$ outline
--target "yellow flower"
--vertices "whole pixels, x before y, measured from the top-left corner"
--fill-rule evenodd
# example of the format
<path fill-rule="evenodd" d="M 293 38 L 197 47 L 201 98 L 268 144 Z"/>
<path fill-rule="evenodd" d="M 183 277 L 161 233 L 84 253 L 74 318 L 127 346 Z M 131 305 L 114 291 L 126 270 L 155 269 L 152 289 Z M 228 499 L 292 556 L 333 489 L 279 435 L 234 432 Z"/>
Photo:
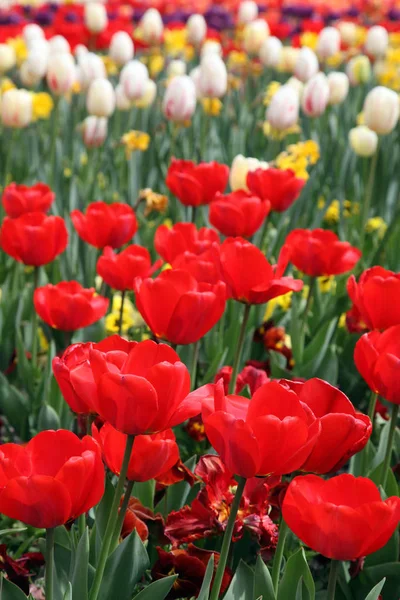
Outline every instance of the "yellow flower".
<path fill-rule="evenodd" d="M 162 213 L 165 212 L 168 205 L 168 197 L 164 195 L 155 192 L 150 188 L 145 188 L 139 192 L 139 199 L 146 202 L 146 207 L 144 212 L 144 216 L 148 216 L 152 212 L 158 212 Z"/>
<path fill-rule="evenodd" d="M 2 80 L 1 78 L 0 89 L 0 96 L 7 91 L 11 89 L 15 89 L 16 87 L 12 80 L 8 78 L 3 78 Z"/>
<path fill-rule="evenodd" d="M 143 326 L 144 322 L 139 312 L 134 307 L 130 299 L 125 296 L 122 319 L 122 333 L 125 334 L 129 331 L 129 329 Z M 113 295 L 112 306 L 112 310 L 105 320 L 105 325 L 107 334 L 117 333 L 119 329 L 120 312 L 122 299 L 121 294 L 118 293 Z"/>
<path fill-rule="evenodd" d="M 356 33 L 356 46 L 363 46 L 365 43 L 368 31 L 367 28 L 361 26 L 357 26 Z"/>
<path fill-rule="evenodd" d="M 242 84 L 242 79 L 239 77 L 232 75 L 233 74 L 228 74 L 228 89 L 231 90 L 239 90 Z"/>
<path fill-rule="evenodd" d="M 81 86 L 79 81 L 75 81 L 72 86 L 72 90 L 71 88 L 72 93 L 77 95 L 78 94 L 81 92 Z"/>
<path fill-rule="evenodd" d="M 300 42 L 301 46 L 306 46 L 314 50 L 316 49 L 318 38 L 318 34 L 314 32 L 307 32 L 307 31 L 300 35 Z"/>
<path fill-rule="evenodd" d="M 165 29 L 164 34 L 164 47 L 167 54 L 174 57 L 182 53 L 186 50 L 187 44 L 187 34 L 186 29 Z"/>
<path fill-rule="evenodd" d="M 398 48 L 400 45 L 400 32 L 394 32 L 389 34 L 389 38 L 390 46 L 393 47 Z"/>
<path fill-rule="evenodd" d="M 38 93 L 33 93 L 33 116 L 34 120 L 42 119 L 43 120 L 49 119 L 49 118 L 54 107 L 54 103 L 52 98 L 49 93 L 43 92 Z"/>
<path fill-rule="evenodd" d="M 289 145 L 286 151 L 290 154 L 298 158 L 306 158 L 310 165 L 313 165 L 317 163 L 320 157 L 320 149 L 318 143 L 313 140 L 308 140 L 304 142 L 299 142 L 296 144 Z"/>
<path fill-rule="evenodd" d="M 342 313 L 339 319 L 338 326 L 338 327 L 342 329 L 346 327 L 346 313 Z"/>
<path fill-rule="evenodd" d="M 246 66 L 248 62 L 248 57 L 245 52 L 242 52 L 234 50 L 229 53 L 227 61 L 227 65 L 229 70 L 243 70 Z"/>
<path fill-rule="evenodd" d="M 324 276 L 322 277 L 318 277 L 318 285 L 321 292 L 322 293 L 330 293 L 330 292 L 334 293 L 336 289 L 336 281 L 334 276 Z"/>
<path fill-rule="evenodd" d="M 118 192 L 116 191 L 114 191 L 112 197 L 113 202 L 116 202 L 120 201 L 120 196 Z"/>
<path fill-rule="evenodd" d="M 339 200 L 335 199 L 328 207 L 324 216 L 324 221 L 332 224 L 339 222 L 341 205 Z M 359 214 L 359 203 L 352 203 L 348 200 L 343 200 L 343 216 L 346 218 Z"/>
<path fill-rule="evenodd" d="M 17 61 L 17 65 L 20 66 L 26 59 L 28 55 L 28 50 L 24 40 L 22 37 L 18 36 L 18 37 L 7 39 L 6 43 L 10 46 L 13 47 L 15 52 Z"/>
<path fill-rule="evenodd" d="M 298 157 L 285 153 L 281 153 L 277 158 L 275 162 L 277 167 L 282 170 L 290 169 L 294 171 L 296 177 L 307 180 L 309 177 L 307 170 L 308 162 L 305 157 Z"/>
<path fill-rule="evenodd" d="M 131 130 L 122 136 L 121 142 L 125 147 L 125 151 L 127 160 L 129 159 L 133 151 L 147 151 L 150 141 L 150 137 L 147 133 L 135 130 Z"/>
<path fill-rule="evenodd" d="M 340 51 L 329 57 L 326 61 L 326 63 L 329 67 L 333 68 L 337 68 L 343 63 L 345 58 L 343 53 Z"/>
<path fill-rule="evenodd" d="M 263 124 L 263 132 L 265 136 L 271 139 L 278 140 L 282 140 L 289 135 L 301 133 L 301 128 L 297 124 L 287 129 L 283 130 L 274 129 L 267 120 Z"/>
<path fill-rule="evenodd" d="M 269 105 L 273 97 L 278 90 L 281 86 L 281 84 L 277 81 L 272 81 L 267 87 L 264 97 L 263 103 L 266 107 L 267 106 Z"/>
<path fill-rule="evenodd" d="M 38 335 L 40 350 L 44 352 L 47 352 L 49 348 L 49 343 L 44 333 L 43 329 L 40 326 L 37 331 Z"/>
<path fill-rule="evenodd" d="M 367 233 L 377 233 L 379 239 L 384 236 L 387 229 L 387 225 L 383 218 L 378 216 L 379 217 L 374 217 L 369 219 L 366 224 L 365 229 Z"/>
<path fill-rule="evenodd" d="M 168 218 L 163 221 L 163 225 L 164 225 L 170 229 L 172 228 L 173 224 L 173 223 L 172 219 Z"/>
<path fill-rule="evenodd" d="M 111 57 L 107 55 L 104 55 L 100 57 L 103 62 L 108 76 L 114 76 L 118 74 L 118 67 Z"/>
<path fill-rule="evenodd" d="M 219 116 L 222 109 L 223 105 L 220 99 L 218 98 L 205 98 L 201 100 L 202 106 L 205 113 L 206 114 L 210 116 Z"/>
<path fill-rule="evenodd" d="M 65 167 L 63 173 L 65 178 L 71 178 L 72 174 L 72 169 L 68 167 Z"/>
<path fill-rule="evenodd" d="M 287 312 L 291 306 L 291 301 L 293 292 L 289 292 L 283 295 L 272 299 L 268 302 L 263 319 L 263 321 L 268 321 L 272 316 L 276 308 L 279 308 L 285 312 Z"/>
<path fill-rule="evenodd" d="M 165 64 L 165 60 L 163 56 L 160 54 L 156 54 L 156 55 L 149 57 L 148 66 L 149 72 L 151 77 L 154 78 L 158 76 L 159 74 L 163 69 Z"/>
<path fill-rule="evenodd" d="M 321 196 L 318 198 L 317 207 L 320 211 L 321 210 L 325 207 L 326 203 L 325 198 L 322 196 Z"/>
<path fill-rule="evenodd" d="M 86 152 L 82 152 L 80 156 L 80 163 L 82 166 L 86 166 L 88 163 L 88 156 Z"/>

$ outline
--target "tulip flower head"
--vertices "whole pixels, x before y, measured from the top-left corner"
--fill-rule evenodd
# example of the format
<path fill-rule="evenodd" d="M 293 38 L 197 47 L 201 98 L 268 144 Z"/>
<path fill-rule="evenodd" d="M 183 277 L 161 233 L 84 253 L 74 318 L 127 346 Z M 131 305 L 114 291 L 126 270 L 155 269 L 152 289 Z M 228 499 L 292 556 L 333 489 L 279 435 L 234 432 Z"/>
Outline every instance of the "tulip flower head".
<path fill-rule="evenodd" d="M 180 201 L 184 206 L 198 206 L 210 203 L 218 192 L 223 193 L 227 185 L 229 176 L 229 169 L 226 165 L 220 164 L 214 161 L 209 163 L 201 163 L 197 165 L 193 162 L 188 160 L 181 160 L 173 159 L 168 170 L 166 181 L 166 185 L 170 190 Z"/>
<path fill-rule="evenodd" d="M 90 203 L 85 214 L 78 210 L 71 211 L 71 219 L 78 234 L 85 242 L 97 248 L 103 248 L 108 245 L 114 248 L 118 248 L 132 239 L 138 227 L 135 214 L 132 208 L 126 204 L 120 203 L 107 204 L 101 201 Z"/>

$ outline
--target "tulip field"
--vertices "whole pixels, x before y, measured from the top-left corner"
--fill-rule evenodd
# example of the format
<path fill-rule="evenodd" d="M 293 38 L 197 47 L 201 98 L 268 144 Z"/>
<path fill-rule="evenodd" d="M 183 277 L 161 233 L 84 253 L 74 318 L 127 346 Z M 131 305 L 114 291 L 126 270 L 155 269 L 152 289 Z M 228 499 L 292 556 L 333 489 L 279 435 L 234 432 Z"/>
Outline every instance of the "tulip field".
<path fill-rule="evenodd" d="M 400 0 L 193 0 L 120 0 L 47 3 L 3 1 L 0 12 L 0 600 L 400 600 L 400 121 Z"/>

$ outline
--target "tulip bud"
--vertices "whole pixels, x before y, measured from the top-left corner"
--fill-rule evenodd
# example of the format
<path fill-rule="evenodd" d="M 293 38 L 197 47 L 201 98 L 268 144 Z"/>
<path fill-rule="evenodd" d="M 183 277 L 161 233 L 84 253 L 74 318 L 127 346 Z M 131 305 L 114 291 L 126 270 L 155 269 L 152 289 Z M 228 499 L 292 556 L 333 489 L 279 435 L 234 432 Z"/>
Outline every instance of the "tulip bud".
<path fill-rule="evenodd" d="M 355 85 L 367 83 L 371 77 L 371 65 L 369 60 L 367 56 L 361 55 L 352 58 L 347 65 L 346 70 L 351 85 L 355 86 Z"/>
<path fill-rule="evenodd" d="M 365 125 L 378 134 L 383 135 L 391 133 L 396 126 L 399 119 L 400 108 L 398 95 L 394 91 L 382 86 L 378 86 L 371 90 L 366 97 L 364 104 L 364 117 Z"/>
<path fill-rule="evenodd" d="M 319 70 L 319 66 L 318 59 L 315 53 L 311 49 L 307 47 L 303 47 L 298 54 L 295 66 L 294 71 L 295 76 L 301 81 L 305 83 L 312 77 L 317 74 Z"/>
<path fill-rule="evenodd" d="M 56 35 L 51 38 L 48 43 L 49 45 L 49 51 L 53 57 L 55 54 L 70 53 L 71 51 L 70 44 L 64 36 L 60 35 Z"/>
<path fill-rule="evenodd" d="M 22 35 L 25 42 L 28 47 L 35 40 L 42 39 L 46 38 L 43 30 L 38 24 L 32 23 L 25 26 L 22 31 Z"/>
<path fill-rule="evenodd" d="M 205 97 L 221 98 L 226 93 L 228 80 L 226 66 L 223 60 L 218 55 L 209 55 L 204 57 L 203 57 L 200 65 L 199 84 L 199 89 L 202 96 Z"/>
<path fill-rule="evenodd" d="M 1 43 L 0 46 L 0 75 L 2 75 L 13 68 L 16 63 L 16 56 L 14 48 L 10 45 Z"/>
<path fill-rule="evenodd" d="M 298 55 L 300 51 L 298 48 L 294 48 L 289 46 L 283 46 L 282 48 L 280 60 L 278 67 L 279 70 L 286 73 L 293 73 L 297 59 Z"/>
<path fill-rule="evenodd" d="M 168 85 L 163 102 L 163 114 L 169 119 L 176 122 L 183 122 L 191 118 L 196 108 L 196 92 L 194 84 L 192 80 L 189 76 L 184 75 L 173 78 Z"/>
<path fill-rule="evenodd" d="M 207 33 L 207 25 L 203 15 L 199 14 L 194 14 L 189 17 L 186 26 L 187 36 L 188 42 L 195 46 L 199 46 L 203 41 Z"/>
<path fill-rule="evenodd" d="M 286 83 L 285 85 L 290 87 L 294 89 L 297 92 L 299 100 L 301 99 L 303 93 L 304 87 L 303 83 L 300 80 L 293 76 L 293 77 L 289 78 Z"/>
<path fill-rule="evenodd" d="M 129 111 L 132 107 L 132 101 L 129 100 L 126 96 L 124 92 L 123 88 L 121 84 L 118 84 L 115 90 L 116 104 L 117 109 L 121 111 Z"/>
<path fill-rule="evenodd" d="M 343 21 L 338 24 L 338 27 L 342 41 L 348 46 L 352 46 L 356 45 L 357 39 L 357 28 L 356 23 Z"/>
<path fill-rule="evenodd" d="M 120 75 L 120 83 L 124 91 L 125 96 L 132 101 L 137 100 L 143 96 L 146 84 L 149 78 L 148 71 L 144 64 L 137 60 L 131 60 L 123 68 Z"/>
<path fill-rule="evenodd" d="M 247 53 L 252 54 L 258 54 L 263 43 L 269 36 L 269 27 L 266 21 L 262 19 L 256 19 L 246 25 L 244 30 L 243 37 L 243 46 Z"/>
<path fill-rule="evenodd" d="M 70 91 L 76 79 L 76 69 L 73 57 L 69 54 L 59 54 L 50 58 L 47 74 L 47 82 L 50 89 L 55 95 L 64 95 Z"/>
<path fill-rule="evenodd" d="M 211 54 L 215 55 L 222 56 L 222 47 L 221 45 L 218 41 L 214 40 L 206 40 L 203 45 L 201 51 L 201 58 L 205 57 L 207 55 Z"/>
<path fill-rule="evenodd" d="M 318 73 L 305 85 L 302 97 L 302 109 L 305 114 L 311 117 L 317 117 L 323 114 L 328 104 L 330 92 L 327 77 L 322 73 Z"/>
<path fill-rule="evenodd" d="M 349 133 L 349 139 L 350 145 L 354 152 L 358 155 L 364 157 L 370 157 L 375 154 L 378 144 L 378 137 L 376 133 L 365 126 L 358 126 L 358 127 L 351 129 Z"/>
<path fill-rule="evenodd" d="M 97 79 L 92 82 L 88 90 L 86 101 L 86 105 L 88 113 L 98 117 L 109 117 L 113 114 L 115 107 L 115 94 L 114 89 L 110 81 L 106 79 Z"/>
<path fill-rule="evenodd" d="M 366 39 L 365 45 L 365 49 L 367 53 L 375 58 L 382 57 L 386 54 L 389 42 L 389 38 L 387 30 L 381 26 L 373 26 L 368 32 Z"/>
<path fill-rule="evenodd" d="M 172 77 L 176 76 L 185 75 L 186 73 L 186 64 L 183 60 L 177 59 L 176 60 L 172 60 L 168 66 L 167 71 L 167 73 L 168 77 Z"/>
<path fill-rule="evenodd" d="M 128 62 L 133 59 L 134 53 L 134 46 L 133 41 L 130 35 L 124 31 L 119 31 L 112 36 L 109 48 L 109 54 L 111 58 L 117 65 L 122 66 Z"/>
<path fill-rule="evenodd" d="M 338 53 L 340 49 L 340 44 L 341 40 L 339 31 L 333 27 L 327 27 L 322 29 L 318 37 L 317 43 L 316 52 L 320 59 L 324 61 L 330 57 Z"/>
<path fill-rule="evenodd" d="M 327 75 L 329 90 L 329 104 L 334 105 L 341 104 L 346 98 L 348 94 L 349 88 L 349 81 L 348 77 L 345 73 L 339 72 L 332 72 Z"/>
<path fill-rule="evenodd" d="M 21 82 L 24 86 L 28 88 L 32 88 L 36 86 L 41 81 L 41 77 L 37 75 L 33 72 L 30 69 L 28 61 L 25 61 L 21 66 L 19 71 L 19 75 Z"/>
<path fill-rule="evenodd" d="M 157 93 L 157 87 L 156 83 L 152 80 L 148 79 L 145 84 L 144 89 L 144 93 L 139 99 L 135 101 L 135 106 L 139 108 L 146 108 L 152 105 L 156 97 Z"/>
<path fill-rule="evenodd" d="M 77 76 L 83 91 L 87 90 L 94 79 L 106 78 L 106 71 L 104 63 L 99 56 L 92 52 L 84 53 L 81 52 L 78 60 L 78 72 Z"/>
<path fill-rule="evenodd" d="M 48 56 L 35 48 L 29 51 L 27 58 L 24 64 L 27 64 L 26 69 L 29 70 L 30 74 L 38 79 L 42 78 L 46 75 L 48 67 Z"/>
<path fill-rule="evenodd" d="M 1 116 L 2 122 L 5 127 L 23 128 L 31 123 L 33 114 L 32 95 L 31 93 L 21 89 L 9 89 L 2 95 L 1 104 Z"/>
<path fill-rule="evenodd" d="M 89 4 L 85 4 L 84 11 L 84 18 L 85 24 L 88 30 L 93 34 L 99 34 L 107 28 L 108 22 L 107 12 L 105 6 L 98 2 L 90 2 Z"/>
<path fill-rule="evenodd" d="M 261 61 L 264 66 L 269 67 L 275 68 L 279 65 L 281 58 L 283 43 L 276 37 L 272 36 L 264 40 L 260 48 L 259 57 Z"/>
<path fill-rule="evenodd" d="M 266 119 L 274 129 L 282 131 L 287 129 L 293 126 L 297 123 L 299 115 L 299 96 L 296 90 L 292 87 L 288 85 L 283 85 L 274 95 L 266 112 Z"/>
<path fill-rule="evenodd" d="M 39 52 L 48 59 L 50 54 L 50 46 L 49 42 L 45 39 L 39 38 L 41 39 L 35 39 L 30 43 L 28 47 L 29 53 L 34 51 L 39 53 Z"/>
<path fill-rule="evenodd" d="M 90 53 L 89 52 L 88 48 L 85 45 L 81 44 L 77 44 L 77 45 L 74 49 L 73 53 L 77 60 L 79 61 L 85 56 Z"/>
<path fill-rule="evenodd" d="M 107 118 L 92 116 L 88 116 L 83 122 L 81 126 L 82 133 L 84 144 L 89 148 L 102 146 L 107 136 L 108 124 Z"/>
<path fill-rule="evenodd" d="M 156 98 L 157 94 L 157 85 L 153 80 L 149 79 L 145 83 L 143 95 L 138 99 L 134 101 L 134 106 L 138 108 L 146 108 L 152 105 Z"/>
<path fill-rule="evenodd" d="M 256 158 L 248 157 L 247 158 L 242 155 L 237 155 L 234 159 L 230 170 L 229 183 L 232 191 L 242 190 L 249 191 L 247 184 L 247 174 L 258 169 L 268 169 L 268 163 L 264 161 L 260 161 Z"/>
<path fill-rule="evenodd" d="M 258 13 L 258 8 L 257 3 L 252 0 L 245 0 L 240 3 L 238 10 L 238 24 L 245 25 L 257 19 Z"/>
<path fill-rule="evenodd" d="M 195 86 L 196 94 L 197 99 L 203 98 L 202 97 L 200 86 L 200 67 L 198 66 L 191 70 L 189 75 L 193 82 Z"/>
<path fill-rule="evenodd" d="M 154 8 L 149 8 L 144 14 L 140 22 L 140 27 L 144 41 L 148 43 L 153 44 L 157 43 L 161 40 L 163 33 L 164 25 L 160 14 L 158 10 Z"/>

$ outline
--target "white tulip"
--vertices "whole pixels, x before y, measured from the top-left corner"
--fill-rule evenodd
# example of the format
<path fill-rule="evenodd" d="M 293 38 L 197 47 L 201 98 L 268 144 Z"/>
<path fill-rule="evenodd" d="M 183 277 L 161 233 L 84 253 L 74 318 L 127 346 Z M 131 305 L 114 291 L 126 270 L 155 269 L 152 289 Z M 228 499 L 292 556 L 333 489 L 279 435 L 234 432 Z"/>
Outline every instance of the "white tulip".
<path fill-rule="evenodd" d="M 164 27 L 162 19 L 160 14 L 158 10 L 154 8 L 149 8 L 144 14 L 140 21 L 140 27 L 144 41 L 148 43 L 153 44 L 157 43 L 161 40 L 163 33 Z"/>
<path fill-rule="evenodd" d="M 303 47 L 298 54 L 294 70 L 294 74 L 296 78 L 305 83 L 312 77 L 318 73 L 319 69 L 319 64 L 318 59 L 314 51 L 307 47 Z"/>
<path fill-rule="evenodd" d="M 256 19 L 246 25 L 244 30 L 243 37 L 243 46 L 246 52 L 250 54 L 258 54 L 263 43 L 269 36 L 269 27 L 266 21 L 262 19 Z"/>
<path fill-rule="evenodd" d="M 220 56 L 222 56 L 222 47 L 220 43 L 218 41 L 214 40 L 206 40 L 203 45 L 201 49 L 201 58 L 205 57 L 206 55 L 213 54 Z"/>
<path fill-rule="evenodd" d="M 327 27 L 322 29 L 318 37 L 316 51 L 321 60 L 325 60 L 338 53 L 340 49 L 340 44 L 341 40 L 339 31 L 333 27 Z"/>
<path fill-rule="evenodd" d="M 63 95 L 71 91 L 73 85 L 76 80 L 76 69 L 73 57 L 69 54 L 60 54 L 50 57 L 47 74 L 47 84 L 52 92 L 57 95 Z"/>
<path fill-rule="evenodd" d="M 33 116 L 32 94 L 26 90 L 18 89 L 9 89 L 2 95 L 1 104 L 1 116 L 2 122 L 5 127 L 19 128 L 23 128 L 27 126 L 31 123 Z"/>
<path fill-rule="evenodd" d="M 348 94 L 349 90 L 349 81 L 348 77 L 345 73 L 339 72 L 332 72 L 327 75 L 329 90 L 329 105 L 337 105 L 342 103 L 346 98 Z"/>
<path fill-rule="evenodd" d="M 112 59 L 117 65 L 122 66 L 128 62 L 133 59 L 134 53 L 134 45 L 133 41 L 131 37 L 127 32 L 123 31 L 119 31 L 112 36 L 109 49 L 109 54 Z"/>
<path fill-rule="evenodd" d="M 55 54 L 70 53 L 71 51 L 70 45 L 66 38 L 61 35 L 57 35 L 50 38 L 49 43 L 49 51 L 53 57 Z"/>
<path fill-rule="evenodd" d="M 84 143 L 87 147 L 97 147 L 102 146 L 107 136 L 108 127 L 108 123 L 107 118 L 102 117 L 88 116 L 83 122 L 81 126 L 82 135 Z"/>
<path fill-rule="evenodd" d="M 129 100 L 126 96 L 124 92 L 123 88 L 121 84 L 118 84 L 115 90 L 116 104 L 116 108 L 121 111 L 129 111 L 132 107 L 132 101 Z"/>
<path fill-rule="evenodd" d="M 200 66 L 198 66 L 191 70 L 189 75 L 193 82 L 195 86 L 196 94 L 197 99 L 201 99 L 202 95 L 200 87 Z"/>
<path fill-rule="evenodd" d="M 134 102 L 135 106 L 139 108 L 146 108 L 152 105 L 156 98 L 157 94 L 157 85 L 153 80 L 149 79 L 145 83 L 143 95 L 139 99 Z"/>
<path fill-rule="evenodd" d="M 293 73 L 296 64 L 300 49 L 288 46 L 283 46 L 281 53 L 280 62 L 278 66 L 279 70 L 286 73 Z"/>
<path fill-rule="evenodd" d="M 218 56 L 214 54 L 204 56 L 200 63 L 199 86 L 200 93 L 203 97 L 220 98 L 225 95 L 227 91 L 228 79 L 226 66 L 223 60 Z"/>
<path fill-rule="evenodd" d="M 13 47 L 7 44 L 0 43 L 0 74 L 3 74 L 10 70 L 15 66 L 16 62 L 16 55 L 15 51 Z"/>
<path fill-rule="evenodd" d="M 167 73 L 168 77 L 172 77 L 176 76 L 185 75 L 186 73 L 186 64 L 183 60 L 177 59 L 171 61 L 167 68 Z"/>
<path fill-rule="evenodd" d="M 28 69 L 32 76 L 41 79 L 46 75 L 49 61 L 48 56 L 35 48 L 29 51 L 27 58 L 24 64 L 27 64 L 26 69 Z"/>
<path fill-rule="evenodd" d="M 364 119 L 365 125 L 378 134 L 382 135 L 386 135 L 392 132 L 398 123 L 400 110 L 399 97 L 397 93 L 383 86 L 378 86 L 371 90 L 366 97 L 364 104 Z"/>
<path fill-rule="evenodd" d="M 229 181 L 232 191 L 242 190 L 249 191 L 247 184 L 247 174 L 260 168 L 265 169 L 269 167 L 268 163 L 264 161 L 259 161 L 258 159 L 250 157 L 245 157 L 242 155 L 237 155 L 233 160 L 230 171 Z"/>
<path fill-rule="evenodd" d="M 376 152 L 378 144 L 378 135 L 367 127 L 365 126 L 358 126 L 358 127 L 351 129 L 349 133 L 349 142 L 351 147 L 356 154 L 363 157 L 369 157 L 373 156 Z"/>
<path fill-rule="evenodd" d="M 137 60 L 131 60 L 123 68 L 120 75 L 120 83 L 124 91 L 125 96 L 131 101 L 136 100 L 143 96 L 146 84 L 149 78 L 148 71 L 144 64 Z"/>
<path fill-rule="evenodd" d="M 245 0 L 240 3 L 238 10 L 238 21 L 240 25 L 245 25 L 257 19 L 258 15 L 258 7 L 256 3 L 252 0 Z"/>
<path fill-rule="evenodd" d="M 74 49 L 73 53 L 76 58 L 78 61 L 84 56 L 90 53 L 89 52 L 88 48 L 85 45 L 81 44 L 77 44 L 77 45 Z"/>
<path fill-rule="evenodd" d="M 380 26 L 372 26 L 369 30 L 367 34 L 365 45 L 365 49 L 367 53 L 375 58 L 384 57 L 387 51 L 389 43 L 389 36 L 387 31 L 384 27 Z"/>
<path fill-rule="evenodd" d="M 293 126 L 298 122 L 299 112 L 299 96 L 297 90 L 288 85 L 285 85 L 280 87 L 274 95 L 266 112 L 266 119 L 274 129 L 282 131 L 288 129 Z"/>
<path fill-rule="evenodd" d="M 276 37 L 272 36 L 265 39 L 261 46 L 259 53 L 259 57 L 261 61 L 264 66 L 269 67 L 275 68 L 279 65 L 281 58 L 283 43 Z"/>
<path fill-rule="evenodd" d="M 357 39 L 357 28 L 356 23 L 343 21 L 338 24 L 338 28 L 342 41 L 349 46 L 353 46 L 356 45 Z"/>
<path fill-rule="evenodd" d="M 207 25 L 203 15 L 199 14 L 194 14 L 189 17 L 186 26 L 187 36 L 188 42 L 195 46 L 199 46 L 203 41 L 206 35 L 207 31 Z"/>
<path fill-rule="evenodd" d="M 22 31 L 22 36 L 28 48 L 34 40 L 42 39 L 46 38 L 43 30 L 38 24 L 32 23 L 25 26 Z"/>
<path fill-rule="evenodd" d="M 196 108 L 196 93 L 195 86 L 191 78 L 185 74 L 174 78 L 170 81 L 165 94 L 162 107 L 164 115 L 170 120 L 177 122 L 183 122 L 191 118 Z"/>
<path fill-rule="evenodd" d="M 292 77 L 288 79 L 285 85 L 290 87 L 294 89 L 298 95 L 299 99 L 301 99 L 303 92 L 304 88 L 304 84 L 298 79 L 296 77 L 292 76 Z"/>
<path fill-rule="evenodd" d="M 304 88 L 302 98 L 302 109 L 305 114 L 311 117 L 317 117 L 323 114 L 328 104 L 330 92 L 328 81 L 324 73 L 319 73 L 312 78 L 311 78 Z"/>
<path fill-rule="evenodd" d="M 24 87 L 29 88 L 33 88 L 37 86 L 41 80 L 41 77 L 37 75 L 30 70 L 29 65 L 26 60 L 21 66 L 19 72 L 19 76 L 22 83 Z"/>
<path fill-rule="evenodd" d="M 78 60 L 78 79 L 83 91 L 86 91 L 93 80 L 101 78 L 106 78 L 106 71 L 104 63 L 99 56 L 91 52 L 85 53 L 80 53 Z"/>
<path fill-rule="evenodd" d="M 114 89 L 110 81 L 106 79 L 97 79 L 92 82 L 88 90 L 86 101 L 86 105 L 88 113 L 97 117 L 110 117 L 113 113 L 115 109 L 115 94 Z"/>
<path fill-rule="evenodd" d="M 96 34 L 100 33 L 106 29 L 108 24 L 108 20 L 106 8 L 104 5 L 98 2 L 91 2 L 85 5 L 84 10 L 84 18 L 85 24 L 88 29 L 91 33 Z"/>

